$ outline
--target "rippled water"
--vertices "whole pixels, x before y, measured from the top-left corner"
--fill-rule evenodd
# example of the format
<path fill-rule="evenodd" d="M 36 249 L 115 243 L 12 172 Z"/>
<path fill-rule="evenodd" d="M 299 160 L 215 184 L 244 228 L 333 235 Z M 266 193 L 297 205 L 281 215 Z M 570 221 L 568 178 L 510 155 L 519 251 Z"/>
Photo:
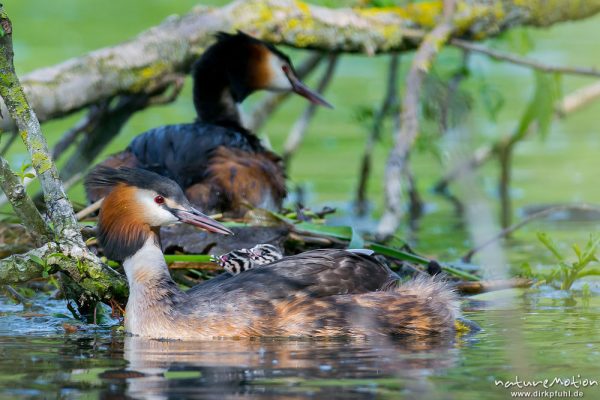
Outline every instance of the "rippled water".
<path fill-rule="evenodd" d="M 513 379 L 516 374 L 523 379 L 537 379 L 578 376 L 600 380 L 600 302 L 573 301 L 562 292 L 543 290 L 517 291 L 516 301 L 510 305 L 502 300 L 509 291 L 485 295 L 464 302 L 465 315 L 480 324 L 484 331 L 470 336 L 430 341 L 421 339 L 356 341 L 240 340 L 205 341 L 199 342 L 152 341 L 126 336 L 111 328 L 91 329 L 70 334 L 64 332 L 60 313 L 68 314 L 62 302 L 37 299 L 46 303 L 31 311 L 2 299 L 0 307 L 0 398 L 189 398 L 310 399 L 416 398 L 448 399 L 509 398 L 510 389 L 495 387 L 494 381 Z M 587 398 L 600 398 L 600 389 L 596 386 L 584 389 Z"/>

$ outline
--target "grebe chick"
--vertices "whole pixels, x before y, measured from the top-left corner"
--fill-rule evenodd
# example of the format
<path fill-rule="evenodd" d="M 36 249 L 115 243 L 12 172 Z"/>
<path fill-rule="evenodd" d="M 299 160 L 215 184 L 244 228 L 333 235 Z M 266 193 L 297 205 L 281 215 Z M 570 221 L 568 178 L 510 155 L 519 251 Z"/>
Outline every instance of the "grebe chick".
<path fill-rule="evenodd" d="M 158 227 L 179 222 L 194 224 L 211 231 L 226 234 L 231 233 L 227 228 L 202 214 L 191 206 L 175 182 L 146 170 L 99 168 L 87 178 L 86 186 L 112 188 L 99 209 L 98 239 L 108 258 L 122 261 L 130 288 L 125 318 L 125 328 L 128 333 L 148 338 L 201 340 L 221 337 L 236 338 L 263 337 L 340 337 L 361 338 L 376 335 L 409 335 L 424 336 L 453 333 L 458 312 L 456 296 L 443 282 L 435 279 L 417 279 L 398 285 L 393 272 L 367 255 L 344 251 L 316 250 L 285 258 L 214 283 L 200 284 L 184 293 L 171 278 L 159 244 Z"/>
<path fill-rule="evenodd" d="M 281 252 L 276 246 L 269 244 L 259 244 L 250 249 L 237 249 L 215 258 L 215 261 L 230 274 L 235 275 L 261 265 L 266 265 L 283 258 L 283 254 Z"/>

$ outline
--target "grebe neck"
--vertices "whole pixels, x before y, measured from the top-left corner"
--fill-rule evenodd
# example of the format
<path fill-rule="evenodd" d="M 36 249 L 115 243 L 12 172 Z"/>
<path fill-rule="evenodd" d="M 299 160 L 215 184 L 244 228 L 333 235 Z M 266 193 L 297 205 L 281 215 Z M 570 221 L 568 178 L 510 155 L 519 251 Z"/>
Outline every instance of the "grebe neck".
<path fill-rule="evenodd" d="M 160 246 L 157 235 L 153 233 L 136 253 L 124 261 L 123 265 L 128 279 L 130 292 L 126 308 L 125 323 L 126 331 L 132 334 L 146 336 L 151 333 L 161 332 L 168 329 L 170 318 L 179 300 L 186 295 L 178 287 L 171 277 Z"/>
<path fill-rule="evenodd" d="M 197 113 L 198 121 L 222 126 L 243 128 L 238 103 L 244 100 L 236 98 L 230 85 L 225 66 L 219 65 L 209 65 L 206 63 L 202 63 L 195 68 L 193 94 L 194 105 Z"/>

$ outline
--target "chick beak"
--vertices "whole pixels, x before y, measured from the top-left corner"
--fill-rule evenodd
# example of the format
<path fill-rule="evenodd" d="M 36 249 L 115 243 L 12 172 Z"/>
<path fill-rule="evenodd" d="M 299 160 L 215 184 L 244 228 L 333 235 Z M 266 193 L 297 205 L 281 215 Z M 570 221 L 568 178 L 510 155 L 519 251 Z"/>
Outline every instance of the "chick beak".
<path fill-rule="evenodd" d="M 294 73 L 290 67 L 284 66 L 283 70 L 286 75 L 292 86 L 292 90 L 296 93 L 308 99 L 312 103 L 330 108 L 334 107 L 328 102 L 319 94 L 306 86 Z"/>
<path fill-rule="evenodd" d="M 211 218 L 197 210 L 193 208 L 187 209 L 174 209 L 173 212 L 174 214 L 181 222 L 193 225 L 204 229 L 208 231 L 228 235 L 233 235 L 232 231 L 220 223 Z"/>

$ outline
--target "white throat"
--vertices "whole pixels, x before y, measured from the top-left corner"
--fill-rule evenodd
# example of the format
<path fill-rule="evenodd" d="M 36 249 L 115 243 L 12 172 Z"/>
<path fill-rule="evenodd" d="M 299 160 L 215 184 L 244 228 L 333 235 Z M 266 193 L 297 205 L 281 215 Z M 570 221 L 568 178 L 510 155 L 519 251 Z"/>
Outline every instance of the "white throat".
<path fill-rule="evenodd" d="M 156 242 L 153 235 L 148 238 L 144 244 L 132 257 L 128 258 L 124 261 L 123 265 L 128 281 L 131 292 L 135 291 L 135 287 L 144 286 L 151 281 L 169 274 L 162 250 Z"/>

